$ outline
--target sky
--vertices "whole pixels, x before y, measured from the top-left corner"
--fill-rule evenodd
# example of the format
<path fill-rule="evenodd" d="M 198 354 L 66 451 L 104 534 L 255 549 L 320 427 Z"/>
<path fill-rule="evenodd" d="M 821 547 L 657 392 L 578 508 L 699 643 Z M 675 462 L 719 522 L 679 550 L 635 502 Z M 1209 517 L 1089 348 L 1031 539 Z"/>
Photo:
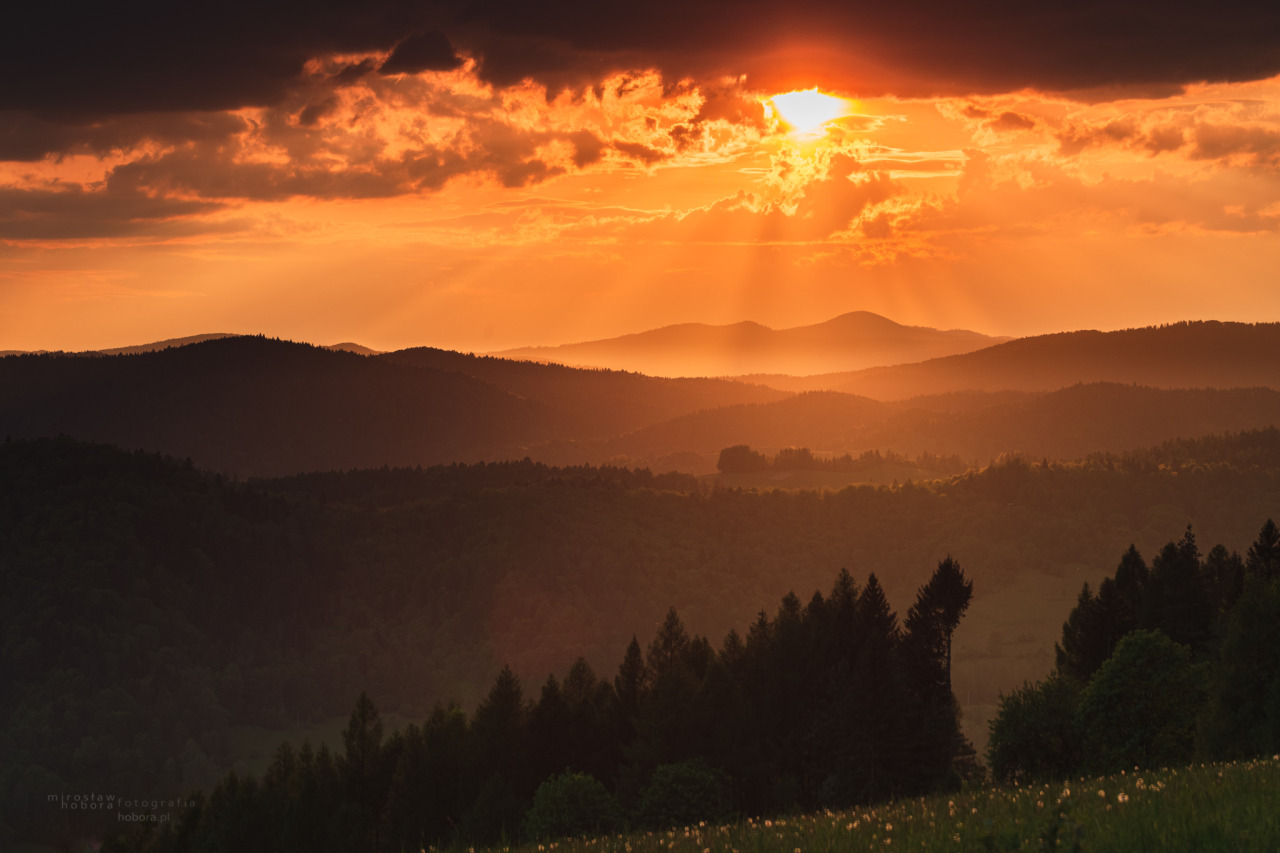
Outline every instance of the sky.
<path fill-rule="evenodd" d="M 1280 321 L 1280 5 L 1273 3 L 1036 2 L 665 0 L 643 4 L 285 0 L 271 4 L 143 1 L 85 7 L 22 3 L 0 32 L 0 351 L 104 348 L 211 332 L 255 333 L 325 344 L 353 341 L 382 350 L 424 345 L 479 352 L 604 338 L 677 323 L 754 321 L 782 329 L 866 309 L 903 323 L 1017 336 L 1084 328 L 1114 329 L 1194 319 Z M 825 123 L 788 119 L 779 94 L 812 90 L 833 99 Z"/>

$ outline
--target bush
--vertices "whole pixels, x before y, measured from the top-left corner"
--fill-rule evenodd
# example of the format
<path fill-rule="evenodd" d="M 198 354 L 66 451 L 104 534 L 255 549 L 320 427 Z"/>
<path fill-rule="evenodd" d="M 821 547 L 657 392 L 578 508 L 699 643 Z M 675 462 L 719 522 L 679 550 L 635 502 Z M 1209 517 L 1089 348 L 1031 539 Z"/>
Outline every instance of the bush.
<path fill-rule="evenodd" d="M 535 793 L 532 806 L 525 818 L 526 836 L 531 839 L 544 840 L 553 838 L 610 833 L 621 827 L 621 814 L 617 804 L 602 784 L 591 775 L 580 773 L 566 773 L 559 776 L 553 776 L 542 782 Z"/>
<path fill-rule="evenodd" d="M 1040 683 L 1026 685 L 1002 697 L 997 715 L 991 722 L 988 758 L 991 771 L 996 780 L 1003 782 L 1065 777 L 1075 772 L 1080 760 L 1079 736 L 1075 726 L 1075 718 L 1080 698 L 1080 687 L 1073 679 L 1056 672 Z"/>
<path fill-rule="evenodd" d="M 641 797 L 641 817 L 645 823 L 662 828 L 696 824 L 700 821 L 719 822 L 727 819 L 731 812 L 727 779 L 722 771 L 710 767 L 702 758 L 689 761 L 660 766 L 655 771 Z"/>

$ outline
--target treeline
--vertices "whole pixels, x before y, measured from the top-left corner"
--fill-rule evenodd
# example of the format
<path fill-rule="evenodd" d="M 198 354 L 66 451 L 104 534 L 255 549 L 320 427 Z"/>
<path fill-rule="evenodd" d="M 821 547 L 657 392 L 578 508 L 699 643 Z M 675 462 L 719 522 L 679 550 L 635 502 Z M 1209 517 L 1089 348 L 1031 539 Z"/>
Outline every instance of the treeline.
<path fill-rule="evenodd" d="M 673 607 L 646 650 L 633 638 L 612 680 L 599 678 L 582 658 L 560 680 L 550 676 L 532 702 L 511 668 L 505 668 L 470 718 L 455 706 L 437 706 L 427 721 L 387 736 L 373 702 L 362 693 L 343 736 L 343 752 L 283 745 L 261 780 L 230 774 L 171 823 L 118 833 L 103 849 L 169 853 L 213 849 L 375 851 L 536 840 L 632 827 L 658 828 L 803 809 L 837 808 L 892 796 L 914 795 L 957 784 L 961 773 L 974 771 L 972 749 L 965 750 L 950 680 L 951 638 L 972 598 L 973 587 L 955 559 L 942 560 L 900 625 L 873 573 L 861 587 L 843 570 L 827 598 L 817 591 L 807 603 L 788 593 L 771 619 L 763 611 L 743 636 L 731 631 L 719 649 L 687 631 Z"/>
<path fill-rule="evenodd" d="M 971 467 L 956 455 L 940 456 L 926 451 L 913 458 L 892 451 L 868 450 L 855 457 L 848 453 L 837 457 L 818 457 L 808 448 L 782 448 L 772 458 L 746 445 L 735 445 L 721 450 L 716 467 L 722 474 L 754 473 L 772 470 L 779 471 L 816 471 L 857 474 L 879 470 L 889 465 L 925 470 L 938 477 L 951 476 L 963 473 Z"/>
<path fill-rule="evenodd" d="M 990 767 L 998 779 L 1060 779 L 1081 772 L 1106 773 L 1128 768 L 1172 766 L 1198 758 L 1219 760 L 1280 752 L 1280 530 L 1268 519 L 1244 559 L 1219 544 L 1202 557 L 1190 526 L 1180 541 L 1168 543 L 1148 565 L 1136 548 L 1130 547 L 1114 572 L 1093 592 L 1086 583 L 1063 629 L 1054 671 L 1043 681 L 1025 686 L 1005 697 L 991 726 Z"/>

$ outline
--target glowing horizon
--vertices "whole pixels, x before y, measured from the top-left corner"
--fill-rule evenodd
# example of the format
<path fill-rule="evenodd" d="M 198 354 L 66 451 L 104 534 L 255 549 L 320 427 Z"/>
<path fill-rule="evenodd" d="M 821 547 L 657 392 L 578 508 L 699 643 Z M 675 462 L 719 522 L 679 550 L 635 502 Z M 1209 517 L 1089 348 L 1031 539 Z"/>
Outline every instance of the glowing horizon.
<path fill-rule="evenodd" d="M 0 134 L 0 350 L 95 349 L 222 331 L 250 332 L 324 343 L 351 340 L 382 350 L 423 344 L 479 352 L 607 338 L 684 322 L 794 327 L 865 309 L 901 323 L 1015 336 L 1087 328 L 1113 329 L 1195 319 L 1280 321 L 1280 90 L 1280 75 L 1212 84 L 1185 80 L 1149 85 L 1150 69 L 1114 68 L 1111 83 L 1064 64 L 1033 74 L 983 53 L 987 77 L 953 80 L 971 64 L 949 65 L 946 39 L 871 57 L 871 38 L 833 6 L 829 34 L 787 30 L 788 40 L 749 51 L 730 38 L 714 52 L 565 53 L 563 75 L 516 50 L 521 39 L 386 39 L 336 50 L 325 33 L 297 35 L 308 58 L 291 72 L 254 53 L 272 85 L 229 74 L 225 83 L 201 64 L 157 68 L 154 89 L 119 89 L 86 107 L 80 93 L 27 76 L 0 96 L 7 134 Z M 167 82 L 164 71 L 214 87 L 206 98 Z M 506 49 L 529 67 L 495 65 Z M 1166 54 L 1140 45 L 1139 56 L 1156 63 Z"/>

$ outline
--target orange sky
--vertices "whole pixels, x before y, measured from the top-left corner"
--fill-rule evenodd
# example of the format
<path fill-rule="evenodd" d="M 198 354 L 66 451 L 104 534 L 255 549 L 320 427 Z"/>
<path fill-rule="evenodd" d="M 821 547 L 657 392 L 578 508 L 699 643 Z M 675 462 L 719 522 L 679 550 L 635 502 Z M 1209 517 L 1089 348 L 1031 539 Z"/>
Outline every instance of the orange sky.
<path fill-rule="evenodd" d="M 10 103 L 0 141 L 0 349 L 87 349 L 210 332 L 254 332 L 321 343 L 352 340 L 380 349 L 427 345 L 477 351 L 601 338 L 679 322 L 727 323 L 750 319 L 781 329 L 862 308 L 904 323 L 1017 335 L 1081 328 L 1116 328 L 1189 319 L 1280 321 L 1280 77 L 1069 91 L 1024 85 L 1008 92 L 986 78 L 920 95 L 918 84 L 860 83 L 858 68 L 808 77 L 849 100 L 848 113 L 811 136 L 792 133 L 767 100 L 796 75 L 784 67 L 793 45 L 770 75 L 767 57 L 682 74 L 629 53 L 578 80 L 502 79 L 466 48 L 432 68 L 394 72 L 393 49 L 308 54 L 279 91 L 213 108 L 132 108 L 56 115 Z"/>

